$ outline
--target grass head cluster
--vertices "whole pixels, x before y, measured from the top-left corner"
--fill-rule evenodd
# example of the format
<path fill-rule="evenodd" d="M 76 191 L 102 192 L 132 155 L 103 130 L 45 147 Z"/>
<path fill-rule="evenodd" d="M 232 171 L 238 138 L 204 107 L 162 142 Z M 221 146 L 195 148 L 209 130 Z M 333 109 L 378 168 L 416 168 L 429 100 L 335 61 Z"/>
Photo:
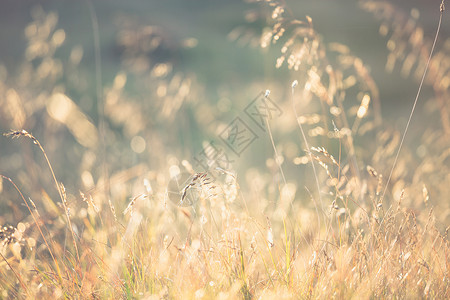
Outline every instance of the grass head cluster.
<path fill-rule="evenodd" d="M 81 68 L 86 56 L 102 58 L 94 6 L 89 5 L 96 47 L 66 44 L 70 34 L 58 26 L 58 14 L 36 7 L 31 10 L 32 21 L 24 30 L 28 42 L 21 65 L 12 71 L 0 64 L 0 127 L 5 134 L 0 139 L 0 299 L 37 299 L 46 297 L 77 299 L 331 299 L 418 299 L 448 299 L 450 295 L 449 231 L 450 227 L 450 135 L 449 108 L 450 66 L 449 39 L 438 43 L 421 28 L 419 11 L 413 9 L 409 15 L 386 1 L 359 0 L 360 7 L 380 20 L 380 34 L 386 38 L 388 52 L 386 72 L 397 73 L 430 89 L 429 98 L 416 97 L 422 108 L 408 121 L 438 120 L 413 131 L 397 129 L 389 118 L 383 118 L 381 93 L 368 65 L 346 45 L 326 42 L 309 15 L 301 19 L 282 1 L 251 1 L 244 22 L 229 33 L 230 43 L 249 46 L 270 61 L 270 72 L 283 72 L 283 80 L 274 80 L 269 88 L 256 80 L 246 91 L 221 91 L 225 95 L 219 104 L 207 100 L 207 90 L 201 79 L 177 66 L 180 52 L 194 50 L 199 40 L 171 37 L 162 26 L 141 26 L 136 20 L 125 15 L 118 16 L 113 51 L 121 65 L 115 74 L 100 73 L 98 60 L 96 77 Z M 226 169 L 210 151 L 226 123 L 220 114 L 244 105 L 226 100 L 228 94 L 242 100 L 256 89 L 267 99 L 270 95 L 282 114 L 281 118 L 264 118 L 257 141 L 240 154 L 217 152 L 232 158 Z M 201 168 L 195 158 L 200 147 L 209 168 Z M 443 0 L 439 12 L 445 17 Z"/>

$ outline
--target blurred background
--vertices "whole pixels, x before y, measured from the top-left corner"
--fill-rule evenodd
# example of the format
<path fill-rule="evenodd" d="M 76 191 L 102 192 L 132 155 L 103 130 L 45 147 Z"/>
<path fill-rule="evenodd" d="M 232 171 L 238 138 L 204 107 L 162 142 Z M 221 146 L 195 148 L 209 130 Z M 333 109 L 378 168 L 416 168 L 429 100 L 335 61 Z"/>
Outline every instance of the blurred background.
<path fill-rule="evenodd" d="M 143 190 L 143 178 L 164 185 L 162 174 L 169 175 L 171 165 L 197 172 L 204 171 L 202 156 L 208 147 L 227 156 L 232 165 L 220 166 L 236 173 L 242 188 L 252 186 L 251 181 L 259 171 L 266 182 L 279 182 L 281 178 L 274 160 L 273 148 L 267 133 L 245 114 L 245 108 L 267 90 L 271 90 L 270 99 L 279 106 L 282 115 L 273 119 L 273 139 L 284 159 L 287 180 L 295 182 L 300 198 L 309 197 L 303 186 L 312 186 L 311 170 L 301 165 L 304 150 L 291 108 L 290 89 L 293 80 L 300 80 L 306 75 L 275 64 L 281 50 L 277 46 L 260 49 L 261 33 L 270 26 L 254 17 L 254 13 L 262 10 L 260 5 L 237 0 L 221 1 L 215 0 L 111 1 L 20 1 L 4 0 L 0 5 L 0 130 L 3 134 L 11 129 L 25 129 L 37 137 L 46 150 L 59 180 L 63 182 L 74 200 L 79 190 L 94 193 L 105 185 L 105 177 L 120 201 Z M 361 58 L 378 88 L 384 127 L 394 131 L 404 129 L 418 86 L 418 75 L 386 62 L 393 50 L 387 41 L 408 18 L 414 19 L 423 31 L 424 43 L 429 47 L 438 23 L 440 1 L 390 1 L 397 15 L 379 14 L 362 7 L 373 1 L 322 0 L 318 1 L 285 1 L 292 16 L 304 21 L 310 16 L 315 30 L 324 44 L 339 43 L 347 46 L 355 57 Z M 2 136 L 0 140 L 0 173 L 11 178 L 31 197 L 42 198 L 42 189 L 51 186 L 52 180 L 41 155 L 30 141 L 12 141 Z M 425 86 L 406 143 L 411 149 L 406 152 L 417 167 L 429 150 L 420 147 L 424 131 L 438 128 L 443 135 L 442 121 L 434 100 L 436 93 L 432 83 Z M 236 154 L 221 138 L 221 134 L 237 116 L 258 136 L 242 153 Z M 358 153 L 361 165 L 372 164 L 373 155 L 364 149 L 374 147 L 376 132 L 370 130 L 358 140 L 360 147 Z M 445 49 L 449 34 L 449 19 L 445 14 L 436 50 Z M 339 146 L 314 139 L 314 132 L 309 131 L 314 146 L 327 146 L 336 155 Z M 319 103 L 301 106 L 300 114 L 312 114 L 320 108 Z M 345 108 L 358 107 L 357 96 L 350 95 Z M 9 198 L 0 204 L 5 209 L 14 210 Z M 100 61 L 96 61 L 96 29 L 97 25 Z M 388 175 L 389 165 L 388 160 L 379 172 Z M 381 35 L 383 25 L 388 28 L 389 34 Z M 409 49 L 402 49 L 406 53 L 397 60 L 405 60 Z"/>

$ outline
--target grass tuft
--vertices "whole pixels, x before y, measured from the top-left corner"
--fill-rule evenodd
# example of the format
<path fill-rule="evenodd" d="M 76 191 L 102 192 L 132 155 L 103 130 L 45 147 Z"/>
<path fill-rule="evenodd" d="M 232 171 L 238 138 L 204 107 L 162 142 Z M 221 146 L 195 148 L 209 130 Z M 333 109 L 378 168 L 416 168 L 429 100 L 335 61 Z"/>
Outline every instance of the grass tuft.
<path fill-rule="evenodd" d="M 210 124 L 222 126 L 221 115 L 234 107 L 225 90 L 218 104 L 208 102 L 202 82 L 179 68 L 176 53 L 190 53 L 197 43 L 192 39 L 179 41 L 157 26 L 142 26 L 123 14 L 119 18 L 114 51 L 121 64 L 119 70 L 103 83 L 100 60 L 101 19 L 97 19 L 93 2 L 88 1 L 95 39 L 96 73 L 95 97 L 81 70 L 84 50 L 80 45 L 63 52 L 66 32 L 58 27 L 58 15 L 38 7 L 31 11 L 33 21 L 24 29 L 28 44 L 18 76 L 1 71 L 0 96 L 0 128 L 29 128 L 10 131 L 2 136 L 0 160 L 2 164 L 0 178 L 0 298 L 151 299 L 219 299 L 327 298 L 450 299 L 449 201 L 450 147 L 448 116 L 449 60 L 448 45 L 441 46 L 437 41 L 445 6 L 441 2 L 438 29 L 433 43 L 426 37 L 415 9 L 408 16 L 386 1 L 359 0 L 360 5 L 381 20 L 380 33 L 388 39 L 387 72 L 394 72 L 399 64 L 401 74 L 420 83 L 405 131 L 399 133 L 388 118 L 382 118 L 380 92 L 369 67 L 345 45 L 326 42 L 309 16 L 299 19 L 284 1 L 251 1 L 245 24 L 234 29 L 228 36 L 239 43 L 257 46 L 271 63 L 267 68 L 285 75 L 281 81 L 274 78 L 269 90 L 258 81 L 248 90 L 231 93 L 241 100 L 257 86 L 266 101 L 271 93 L 283 113 L 281 118 L 266 118 L 254 144 L 237 156 L 200 137 L 216 135 Z M 428 86 L 434 94 L 426 100 L 419 117 L 438 120 L 414 131 L 409 129 L 422 86 Z M 190 142 L 204 145 L 198 156 Z M 31 140 L 33 144 L 12 142 L 6 138 Z"/>

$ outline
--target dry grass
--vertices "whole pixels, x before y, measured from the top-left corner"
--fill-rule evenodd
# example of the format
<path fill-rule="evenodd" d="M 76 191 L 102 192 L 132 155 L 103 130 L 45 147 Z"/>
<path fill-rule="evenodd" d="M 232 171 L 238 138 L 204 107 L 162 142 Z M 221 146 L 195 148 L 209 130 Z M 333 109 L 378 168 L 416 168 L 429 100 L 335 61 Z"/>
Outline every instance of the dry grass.
<path fill-rule="evenodd" d="M 0 174 L 1 209 L 0 222 L 0 298 L 33 299 L 37 298 L 114 299 L 127 298 L 160 299 L 243 299 L 301 298 L 410 299 L 415 298 L 448 299 L 450 295 L 449 201 L 450 163 L 450 141 L 448 117 L 448 40 L 432 58 L 425 84 L 432 86 L 435 95 L 425 104 L 427 117 L 441 120 L 439 126 L 423 129 L 419 138 L 405 145 L 387 182 L 403 132 L 397 132 L 382 118 L 378 88 L 366 65 L 344 45 L 324 43 L 309 17 L 299 21 L 281 1 L 249 1 L 260 2 L 245 20 L 265 25 L 260 32 L 253 31 L 257 26 L 241 26 L 230 33 L 230 38 L 264 48 L 274 47 L 281 52 L 274 62 L 274 68 L 287 68 L 293 80 L 278 89 L 287 96 L 279 104 L 284 113 L 283 119 L 267 120 L 267 144 L 274 154 L 264 165 L 239 171 L 215 165 L 207 170 L 200 170 L 193 160 L 185 159 L 178 139 L 187 138 L 196 127 L 182 123 L 186 114 L 191 112 L 199 127 L 206 127 L 219 113 L 213 105 L 194 100 L 203 97 L 202 86 L 191 76 L 178 72 L 170 60 L 151 60 L 152 54 L 169 45 L 163 31 L 155 27 L 135 28 L 126 19 L 116 38 L 124 67 L 104 89 L 102 131 L 81 103 L 95 103 L 77 69 L 83 56 L 83 48 L 73 47 L 66 62 L 54 55 L 64 43 L 65 32 L 57 27 L 57 15 L 38 8 L 32 11 L 34 21 L 24 30 L 29 42 L 23 65 L 17 75 L 0 75 L 0 126 L 27 129 L 7 132 L 1 142 L 2 151 L 15 149 L 3 162 L 12 175 Z M 401 74 L 420 79 L 431 48 L 414 12 L 411 17 L 402 15 L 390 3 L 360 0 L 362 7 L 384 20 L 379 31 L 389 37 L 387 71 L 393 71 L 397 61 L 402 63 Z M 150 99 L 152 105 L 126 90 L 127 84 Z"/>

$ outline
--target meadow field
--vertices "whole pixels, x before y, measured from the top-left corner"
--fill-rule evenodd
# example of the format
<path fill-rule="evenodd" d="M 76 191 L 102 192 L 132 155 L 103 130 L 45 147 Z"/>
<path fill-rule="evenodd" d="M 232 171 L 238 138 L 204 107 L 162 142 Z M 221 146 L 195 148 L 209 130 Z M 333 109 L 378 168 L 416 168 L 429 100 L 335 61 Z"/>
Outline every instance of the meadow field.
<path fill-rule="evenodd" d="M 304 1 L 262 0 L 72 1 L 21 1 L 0 2 L 0 257 L 0 299 L 244 299 L 450 299 L 450 19 L 443 0 L 427 1 L 332 0 Z"/>

